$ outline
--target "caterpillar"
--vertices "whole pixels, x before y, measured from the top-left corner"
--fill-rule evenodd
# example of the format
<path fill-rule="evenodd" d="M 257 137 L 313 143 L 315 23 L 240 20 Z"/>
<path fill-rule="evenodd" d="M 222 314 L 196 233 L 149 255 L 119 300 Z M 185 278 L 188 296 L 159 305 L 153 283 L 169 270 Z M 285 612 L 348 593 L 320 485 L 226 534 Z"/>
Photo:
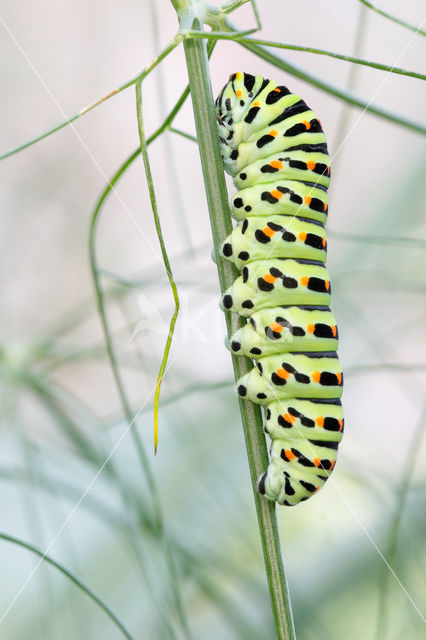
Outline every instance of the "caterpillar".
<path fill-rule="evenodd" d="M 238 395 L 264 407 L 265 422 L 264 429 L 271 439 L 269 467 L 259 478 L 257 488 L 267 499 L 289 507 L 305 501 L 323 486 L 335 465 L 338 446 L 343 434 L 344 422 L 341 402 L 343 377 L 337 355 L 338 331 L 330 306 L 330 280 L 325 266 L 327 246 L 325 224 L 328 212 L 327 191 L 330 181 L 330 165 L 326 140 L 320 121 L 302 99 L 283 86 L 257 75 L 239 72 L 232 74 L 216 100 L 216 110 L 221 149 L 225 171 L 231 175 L 238 191 L 232 198 L 232 215 L 238 223 L 221 247 L 221 257 L 232 261 L 241 273 L 223 295 L 221 306 L 246 318 L 248 322 L 229 339 L 228 346 L 233 353 L 253 358 L 256 366 L 237 382 Z"/>

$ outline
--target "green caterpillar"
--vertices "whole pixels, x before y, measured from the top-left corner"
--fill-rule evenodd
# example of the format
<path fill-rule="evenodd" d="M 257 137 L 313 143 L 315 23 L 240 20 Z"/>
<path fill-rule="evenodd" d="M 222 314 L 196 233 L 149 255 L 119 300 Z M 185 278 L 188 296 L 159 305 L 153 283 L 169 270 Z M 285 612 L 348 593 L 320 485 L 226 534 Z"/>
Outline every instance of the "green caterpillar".
<path fill-rule="evenodd" d="M 225 170 L 232 176 L 238 192 L 232 199 L 233 216 L 239 223 L 223 244 L 221 256 L 234 262 L 241 274 L 222 298 L 222 306 L 248 318 L 248 323 L 231 337 L 229 346 L 234 353 L 254 358 L 257 366 L 238 381 L 238 395 L 265 407 L 265 430 L 272 439 L 269 468 L 258 480 L 260 494 L 280 504 L 291 506 L 307 499 L 321 488 L 334 468 L 338 446 L 343 434 L 343 413 L 341 403 L 343 377 L 337 356 L 338 332 L 330 307 L 330 283 L 325 265 L 327 244 L 324 226 L 327 216 L 327 190 L 330 180 L 330 168 L 326 140 L 320 122 L 303 100 L 286 88 L 262 77 L 239 72 L 232 75 L 216 100 L 218 127 Z"/>

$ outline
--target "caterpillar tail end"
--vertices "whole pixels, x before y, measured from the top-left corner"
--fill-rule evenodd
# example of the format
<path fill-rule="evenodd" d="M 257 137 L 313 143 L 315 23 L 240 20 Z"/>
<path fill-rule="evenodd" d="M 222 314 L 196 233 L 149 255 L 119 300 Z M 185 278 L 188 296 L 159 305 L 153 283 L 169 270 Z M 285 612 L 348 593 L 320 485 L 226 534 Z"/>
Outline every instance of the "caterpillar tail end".
<path fill-rule="evenodd" d="M 268 472 L 264 472 L 258 479 L 257 484 L 257 489 L 260 495 L 271 502 L 276 502 L 281 505 L 288 506 L 295 506 L 300 501 L 290 502 L 287 495 L 285 493 L 282 480 L 280 477 L 272 478 L 268 475 L 270 470 L 268 467 Z"/>

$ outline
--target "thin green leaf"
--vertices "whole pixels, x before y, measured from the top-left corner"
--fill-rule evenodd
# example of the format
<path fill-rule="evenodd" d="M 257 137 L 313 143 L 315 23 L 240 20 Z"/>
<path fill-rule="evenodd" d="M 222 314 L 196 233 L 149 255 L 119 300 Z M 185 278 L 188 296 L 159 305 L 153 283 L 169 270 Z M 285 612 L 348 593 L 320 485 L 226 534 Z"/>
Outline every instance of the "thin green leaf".
<path fill-rule="evenodd" d="M 394 513 L 390 527 L 387 544 L 384 554 L 391 566 L 395 565 L 398 537 L 400 527 L 407 497 L 412 477 L 416 464 L 418 455 L 421 450 L 422 441 L 425 433 L 424 426 L 426 415 L 426 407 L 424 407 L 416 426 L 411 442 L 403 470 L 400 484 L 398 488 Z M 388 599 L 391 575 L 386 565 L 382 565 L 379 580 L 379 609 L 377 622 L 376 635 L 377 640 L 387 636 L 388 604 Z"/>
<path fill-rule="evenodd" d="M 32 573 L 34 573 L 37 568 L 43 561 L 54 567 L 64 575 L 99 606 L 113 622 L 127 640 L 135 640 L 134 638 L 114 613 L 96 594 L 80 581 L 78 578 L 62 565 L 46 554 L 32 545 L 14 536 L 0 532 L 0 539 L 11 543 L 21 547 L 37 555 L 40 559 Z M 0 619 L 0 623 L 4 620 L 11 608 L 17 596 L 15 597 Z"/>
<path fill-rule="evenodd" d="M 245 565 L 226 556 L 222 556 L 208 547 L 195 550 L 185 537 L 185 544 L 190 546 L 188 550 L 177 537 L 173 541 L 173 546 L 180 556 L 185 571 L 197 584 L 200 590 L 240 634 L 240 638 L 257 638 L 249 633 L 250 627 L 244 621 L 244 612 L 238 613 L 235 603 L 222 596 L 211 574 L 212 567 L 222 576 L 226 573 L 234 579 L 238 575 L 244 583 L 253 578 L 246 569 Z M 88 494 L 82 505 L 90 514 L 94 515 L 108 527 L 114 529 L 118 528 L 122 530 L 126 538 L 126 544 L 137 550 L 137 539 L 129 533 L 134 531 L 134 526 L 127 513 L 112 506 L 111 501 L 105 502 L 96 496 Z M 58 499 L 66 498 L 73 503 L 81 497 L 81 489 L 58 477 L 51 477 L 43 473 L 38 467 L 36 477 L 37 487 Z M 26 469 L 0 467 L 0 479 L 4 481 L 24 483 L 34 487 L 34 482 Z M 156 533 L 149 520 L 146 524 L 146 534 L 156 538 Z M 208 564 L 209 570 L 206 576 L 203 571 Z M 232 619 L 232 611 L 237 614 L 236 619 Z"/>
<path fill-rule="evenodd" d="M 359 365 L 346 368 L 346 376 L 358 375 L 360 374 L 364 375 L 378 371 L 382 371 L 402 373 L 414 373 L 421 372 L 426 370 L 426 363 L 388 363 L 384 362 L 373 364 Z"/>
<path fill-rule="evenodd" d="M 333 149 L 339 149 L 344 142 L 346 136 L 349 132 L 350 121 L 351 117 L 351 107 L 345 102 L 341 107 L 340 115 L 336 126 L 333 143 L 329 145 Z M 354 56 L 359 57 L 362 50 L 366 36 L 366 29 L 368 14 L 366 7 L 360 7 L 358 14 L 352 53 Z M 358 82 L 361 70 L 360 66 L 354 65 L 350 65 L 345 88 L 348 91 L 354 91 L 357 87 Z M 333 162 L 333 173 L 336 177 L 336 170 L 342 156 L 337 156 Z"/>
<path fill-rule="evenodd" d="M 109 358 L 114 378 L 126 418 L 130 427 L 131 433 L 149 489 L 158 535 L 164 547 L 165 557 L 170 577 L 171 585 L 175 601 L 176 610 L 186 638 L 191 638 L 181 596 L 177 573 L 170 543 L 165 527 L 160 498 L 153 473 L 135 423 L 135 418 L 121 376 L 119 365 L 113 344 L 105 307 L 103 290 L 100 282 L 99 269 L 96 256 L 95 244 L 97 225 L 102 207 L 107 197 L 114 188 L 114 186 L 125 172 L 134 159 L 133 155 L 124 163 L 109 182 L 98 201 L 91 218 L 89 234 L 89 247 L 90 265 L 94 284 L 98 310 L 103 330 L 107 353 Z M 155 68 L 153 66 L 139 77 L 138 82 L 142 82 L 145 77 Z M 176 114 L 185 98 L 184 92 L 174 109 Z M 165 126 L 152 135 L 149 141 L 154 139 L 164 130 Z M 160 62 L 160 57 L 155 60 Z"/>
<path fill-rule="evenodd" d="M 105 308 L 103 291 L 101 286 L 95 248 L 96 229 L 103 202 L 133 160 L 131 156 L 121 167 L 111 180 L 101 196 L 96 206 L 91 220 L 89 236 L 89 246 L 90 262 L 99 314 L 103 330 L 107 353 L 125 416 L 130 426 L 131 433 L 135 446 L 149 489 L 157 534 L 164 545 L 166 551 L 165 555 L 170 574 L 172 586 L 174 593 L 178 589 L 173 557 L 165 529 L 161 504 L 154 476 L 137 429 L 135 418 L 122 379 L 118 362 L 113 343 Z M 177 594 L 178 604 L 181 598 Z"/>
<path fill-rule="evenodd" d="M 168 333 L 155 389 L 154 408 L 154 448 L 156 454 L 158 442 L 158 417 L 160 389 L 167 363 L 179 310 L 179 298 L 176 285 L 165 245 L 161 227 L 151 169 L 148 155 L 146 138 L 145 138 L 142 107 L 142 98 L 141 81 L 136 82 L 136 96 L 138 127 L 142 155 L 150 198 L 156 231 L 166 272 L 172 292 L 175 306 L 171 319 Z"/>
<path fill-rule="evenodd" d="M 397 236 L 382 236 L 366 234 L 358 234 L 338 232 L 328 229 L 327 233 L 328 237 L 336 239 L 341 241 L 345 241 L 366 244 L 400 245 L 405 245 L 422 249 L 426 249 L 426 239 Z"/>
<path fill-rule="evenodd" d="M 172 40 L 154 60 L 132 79 L 127 81 L 115 89 L 109 92 L 104 96 L 91 103 L 57 125 L 17 146 L 10 149 L 0 154 L 0 160 L 4 159 L 24 150 L 29 147 L 47 137 L 55 133 L 73 122 L 107 100 L 135 84 L 138 79 L 147 75 L 181 42 L 182 37 L 178 35 Z"/>
<path fill-rule="evenodd" d="M 197 139 L 196 137 L 192 135 L 182 131 L 173 127 L 170 127 L 169 130 L 174 133 L 191 141 L 197 143 Z"/>
<path fill-rule="evenodd" d="M 194 31 L 190 32 L 187 37 L 198 38 L 211 38 L 218 39 L 223 38 L 235 41 L 276 67 L 306 82 L 327 93 L 336 97 L 353 106 L 360 108 L 373 114 L 415 131 L 424 135 L 426 134 L 426 126 L 421 123 L 410 120 L 398 114 L 389 111 L 383 108 L 374 106 L 370 101 L 367 102 L 349 91 L 345 91 L 336 86 L 329 83 L 299 67 L 270 52 L 262 46 L 256 43 L 257 40 L 240 38 L 241 34 L 229 25 L 229 32 L 217 33 L 205 33 Z M 388 73 L 392 67 L 388 67 L 387 69 Z M 324 52 L 324 56 L 331 52 Z M 357 60 L 353 57 L 352 61 Z M 338 56 L 341 54 L 334 54 Z"/>
<path fill-rule="evenodd" d="M 136 101 L 139 136 L 143 161 L 157 236 L 159 241 L 162 256 L 172 292 L 175 307 L 171 318 L 166 342 L 155 388 L 154 405 L 154 448 L 156 453 L 158 441 L 158 418 L 160 390 L 168 359 L 179 309 L 179 299 L 162 233 L 149 159 L 147 149 L 147 142 L 145 137 L 143 120 L 141 84 L 143 80 L 139 80 L 136 84 Z M 176 603 L 177 611 L 186 637 L 191 638 L 192 636 L 184 608 L 178 584 L 178 580 L 173 561 L 170 547 L 167 543 L 169 558 L 169 567 L 172 573 L 172 581 Z"/>
<path fill-rule="evenodd" d="M 424 80 L 426 80 L 426 75 L 413 71 L 403 69 L 398 67 L 386 65 L 381 63 L 365 60 L 360 58 L 311 47 L 284 43 L 254 38 L 246 38 L 244 32 L 225 33 L 227 32 L 206 32 L 190 31 L 184 34 L 186 38 L 216 39 L 237 41 L 241 44 L 249 44 L 302 52 L 331 57 L 340 60 L 388 72 Z"/>
<path fill-rule="evenodd" d="M 259 45 L 242 42 L 241 45 L 254 53 L 276 67 L 327 93 L 336 97 L 358 108 L 424 135 L 426 134 L 426 126 L 422 124 L 406 118 L 383 108 L 374 106 L 371 101 L 367 102 L 349 91 L 342 90 L 338 87 L 327 82 L 276 55 Z"/>
<path fill-rule="evenodd" d="M 378 14 L 392 21 L 421 35 L 426 36 L 426 32 L 420 28 L 423 24 L 424 20 L 420 24 L 419 26 L 412 25 L 384 11 L 380 9 L 371 3 L 366 0 L 359 0 L 361 3 Z"/>

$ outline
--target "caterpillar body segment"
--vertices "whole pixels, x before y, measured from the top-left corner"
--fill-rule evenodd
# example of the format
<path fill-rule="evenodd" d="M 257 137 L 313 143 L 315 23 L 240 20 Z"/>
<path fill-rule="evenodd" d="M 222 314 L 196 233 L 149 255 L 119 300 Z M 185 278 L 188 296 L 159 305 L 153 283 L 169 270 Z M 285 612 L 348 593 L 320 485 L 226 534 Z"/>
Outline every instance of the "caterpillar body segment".
<path fill-rule="evenodd" d="M 242 274 L 225 293 L 222 302 L 224 308 L 236 311 L 241 315 L 246 317 L 251 316 L 256 309 L 286 304 L 307 305 L 329 305 L 330 299 L 330 284 L 327 271 L 323 264 L 311 261 L 291 259 L 268 259 L 250 262 L 243 267 Z"/>
<path fill-rule="evenodd" d="M 258 183 L 259 175 L 263 174 L 262 181 L 264 185 L 277 180 L 295 180 L 307 182 L 328 188 L 330 181 L 330 168 L 328 154 L 317 152 L 293 151 L 288 154 L 280 152 L 253 162 L 245 167 L 244 170 L 238 173 L 234 177 L 234 184 L 238 190 L 246 188 Z"/>
<path fill-rule="evenodd" d="M 268 258 L 279 258 L 285 254 L 287 258 L 301 258 L 318 262 L 325 263 L 327 241 L 324 227 L 320 224 L 306 219 L 302 220 L 288 216 L 271 215 L 266 218 L 252 216 L 245 219 L 243 223 L 237 225 L 222 246 L 222 256 L 232 260 L 240 271 L 248 261 L 262 260 L 267 252 Z"/>
<path fill-rule="evenodd" d="M 238 221 L 247 217 L 252 211 L 256 211 L 256 216 L 266 216 L 279 214 L 283 215 L 300 216 L 318 221 L 324 224 L 326 220 L 328 207 L 326 190 L 319 185 L 315 186 L 308 183 L 293 181 L 275 181 L 271 183 L 253 185 L 236 193 L 231 202 L 233 217 Z"/>
<path fill-rule="evenodd" d="M 238 223 L 222 247 L 222 258 L 232 261 L 241 273 L 223 296 L 222 306 L 247 318 L 247 324 L 229 339 L 229 348 L 236 354 L 254 358 L 256 366 L 236 383 L 239 395 L 264 407 L 266 432 L 272 439 L 269 467 L 258 481 L 258 490 L 267 498 L 289 507 L 307 499 L 321 488 L 334 468 L 338 446 L 343 434 L 344 422 L 341 401 L 343 376 L 337 355 L 338 331 L 330 306 L 331 292 L 330 280 L 325 266 L 327 243 L 324 227 L 328 212 L 327 190 L 330 182 L 330 165 L 326 141 L 320 121 L 302 99 L 283 86 L 259 76 L 239 72 L 232 75 L 216 100 L 218 127 L 225 170 L 233 177 L 237 192 L 231 199 L 232 213 Z"/>
<path fill-rule="evenodd" d="M 271 401 L 289 398 L 330 399 L 340 398 L 342 394 L 343 377 L 339 361 L 335 352 L 321 352 L 317 353 L 289 353 L 274 355 L 258 359 L 255 367 L 238 381 L 238 392 L 240 396 L 262 405 L 268 405 Z"/>
<path fill-rule="evenodd" d="M 266 356 L 290 352 L 307 352 L 336 351 L 338 343 L 338 329 L 333 315 L 328 307 L 300 307 L 294 306 L 288 307 L 282 306 L 280 307 L 269 307 L 253 313 L 244 327 L 235 332 L 230 343 L 230 347 L 233 353 L 250 357 L 256 359 Z"/>
<path fill-rule="evenodd" d="M 340 399 L 317 401 L 302 399 L 289 399 L 280 401 L 275 400 L 269 404 L 265 412 L 265 430 L 273 439 L 293 441 L 310 439 L 340 442 L 344 429 L 344 416 Z"/>

